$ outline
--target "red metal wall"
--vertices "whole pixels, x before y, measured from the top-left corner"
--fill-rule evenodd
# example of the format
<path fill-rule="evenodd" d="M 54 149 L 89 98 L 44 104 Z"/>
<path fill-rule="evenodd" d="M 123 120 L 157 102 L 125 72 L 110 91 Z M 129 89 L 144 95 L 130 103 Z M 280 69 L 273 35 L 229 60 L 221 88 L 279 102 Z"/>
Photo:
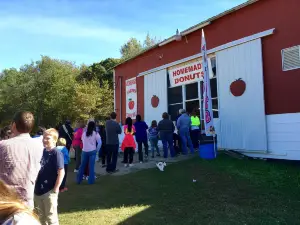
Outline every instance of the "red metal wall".
<path fill-rule="evenodd" d="M 300 78 L 300 69 L 284 72 L 282 71 L 281 54 L 282 49 L 300 44 L 300 28 L 299 24 L 300 18 L 300 0 L 260 0 L 260 1 L 232 13 L 212 22 L 209 26 L 205 27 L 206 40 L 208 49 L 210 49 L 235 40 L 273 28 L 276 29 L 274 34 L 262 39 L 265 98 L 266 114 L 276 114 L 300 112 L 300 105 L 297 100 L 300 95 L 300 90 L 299 86 Z M 122 117 L 124 121 L 126 105 L 124 86 L 125 80 L 136 76 L 140 73 L 165 64 L 199 53 L 201 44 L 201 30 L 199 30 L 187 35 L 188 44 L 184 38 L 179 42 L 172 42 L 164 46 L 153 49 L 115 68 L 115 75 L 123 77 L 122 89 Z M 144 77 L 137 78 L 138 92 L 138 113 L 144 116 Z M 117 113 L 120 107 L 119 88 L 117 86 L 116 101 Z M 160 60 L 160 56 L 164 55 Z"/>

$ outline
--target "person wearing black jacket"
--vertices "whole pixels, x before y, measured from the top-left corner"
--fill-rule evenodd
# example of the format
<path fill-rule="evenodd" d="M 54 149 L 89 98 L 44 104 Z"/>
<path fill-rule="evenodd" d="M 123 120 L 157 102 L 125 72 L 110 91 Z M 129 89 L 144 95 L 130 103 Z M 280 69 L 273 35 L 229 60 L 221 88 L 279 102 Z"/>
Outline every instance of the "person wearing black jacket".
<path fill-rule="evenodd" d="M 70 120 L 67 120 L 59 129 L 59 137 L 62 138 L 66 139 L 67 144 L 66 145 L 66 146 L 69 152 L 72 144 L 74 130 L 72 129 Z"/>
<path fill-rule="evenodd" d="M 99 153 L 100 153 L 99 158 L 101 157 L 102 161 L 102 167 L 106 167 L 106 159 L 107 155 L 106 142 L 106 134 L 105 127 L 104 125 L 100 125 L 99 128 L 99 133 L 101 137 L 102 143 L 101 149 Z"/>

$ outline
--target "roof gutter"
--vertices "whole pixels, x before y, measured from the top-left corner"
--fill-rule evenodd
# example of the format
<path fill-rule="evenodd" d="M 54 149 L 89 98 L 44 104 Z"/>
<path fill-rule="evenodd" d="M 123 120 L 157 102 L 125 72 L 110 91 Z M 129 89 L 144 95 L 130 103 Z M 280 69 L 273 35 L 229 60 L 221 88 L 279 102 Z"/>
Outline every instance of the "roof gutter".
<path fill-rule="evenodd" d="M 191 29 L 188 29 L 182 32 L 181 33 L 182 37 L 183 36 L 187 35 L 195 31 L 207 26 L 211 24 L 211 21 L 207 21 L 209 22 L 205 22 L 200 24 L 196 26 Z"/>
<path fill-rule="evenodd" d="M 200 24 L 196 26 L 191 29 L 188 29 L 180 33 L 181 36 L 184 36 L 189 34 L 206 26 L 210 24 L 211 22 L 209 21 L 207 22 L 205 22 Z M 174 34 L 173 36 L 165 40 L 158 44 L 159 46 L 160 47 L 165 45 L 171 42 L 176 40 L 176 36 Z"/>

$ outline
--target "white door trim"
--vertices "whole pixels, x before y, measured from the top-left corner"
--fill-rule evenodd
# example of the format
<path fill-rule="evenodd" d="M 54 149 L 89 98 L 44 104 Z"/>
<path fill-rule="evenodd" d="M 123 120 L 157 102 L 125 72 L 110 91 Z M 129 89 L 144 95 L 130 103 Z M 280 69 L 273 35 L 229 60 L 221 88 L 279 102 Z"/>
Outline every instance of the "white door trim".
<path fill-rule="evenodd" d="M 275 28 L 273 28 L 259 33 L 258 33 L 239 39 L 216 47 L 207 51 L 209 55 L 210 54 L 219 51 L 238 45 L 254 40 L 260 38 L 274 34 Z M 137 77 L 143 76 L 149 74 L 149 73 L 153 73 L 160 70 L 165 69 L 172 66 L 197 58 L 202 57 L 202 53 L 198 53 L 198 54 L 187 57 L 180 60 L 175 61 L 171 63 L 166 64 L 143 72 L 139 73 Z"/>

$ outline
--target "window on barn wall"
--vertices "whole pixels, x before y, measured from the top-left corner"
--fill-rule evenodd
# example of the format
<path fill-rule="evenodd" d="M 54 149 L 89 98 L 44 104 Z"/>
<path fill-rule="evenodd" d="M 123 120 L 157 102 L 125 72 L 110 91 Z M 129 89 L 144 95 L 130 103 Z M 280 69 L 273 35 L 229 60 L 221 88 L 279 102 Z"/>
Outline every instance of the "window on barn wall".
<path fill-rule="evenodd" d="M 202 114 L 203 100 L 203 81 L 176 87 L 170 87 L 169 75 L 168 77 L 168 112 L 170 115 L 172 120 L 175 121 L 178 114 L 179 109 L 185 108 L 188 112 L 192 112 L 193 110 L 197 110 L 197 114 L 200 115 L 202 121 L 202 125 L 204 125 L 204 118 Z M 212 101 L 213 115 L 214 118 L 219 118 L 218 105 L 217 79 L 216 68 L 216 57 L 211 57 L 210 59 L 213 76 L 210 80 L 211 90 Z"/>
<path fill-rule="evenodd" d="M 168 77 L 167 75 L 168 83 L 168 113 L 170 114 L 172 122 L 173 121 L 175 121 L 178 114 L 179 110 L 183 108 L 183 101 L 182 90 L 182 86 L 175 87 L 171 88 L 170 86 L 170 82 Z"/>
<path fill-rule="evenodd" d="M 199 107 L 200 109 L 199 92 L 199 82 L 194 83 L 185 85 L 184 90 L 185 88 L 185 107 L 187 111 L 187 112 L 192 113 L 195 109 L 198 115 L 199 113 L 200 115 Z"/>

